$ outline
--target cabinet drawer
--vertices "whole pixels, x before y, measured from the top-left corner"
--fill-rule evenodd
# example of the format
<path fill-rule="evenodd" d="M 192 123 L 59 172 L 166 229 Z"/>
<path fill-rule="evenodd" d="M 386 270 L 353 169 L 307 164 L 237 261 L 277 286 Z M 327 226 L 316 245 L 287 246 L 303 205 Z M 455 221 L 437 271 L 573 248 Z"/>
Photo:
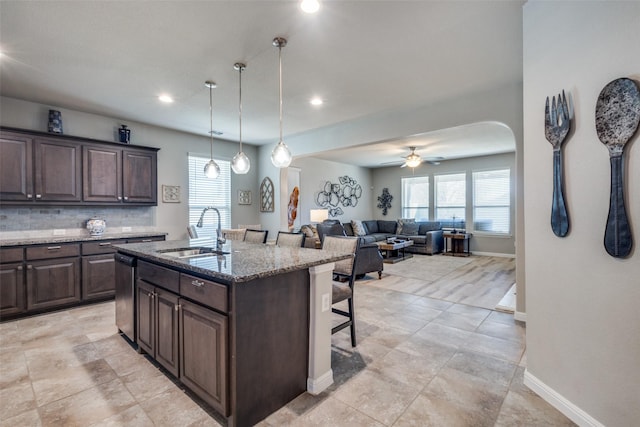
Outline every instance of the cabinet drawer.
<path fill-rule="evenodd" d="M 51 258 L 68 257 L 79 256 L 80 252 L 80 244 L 49 244 L 51 245 L 44 246 L 26 247 L 26 256 L 27 260 L 49 259 Z"/>
<path fill-rule="evenodd" d="M 180 276 L 180 295 L 191 299 L 202 304 L 226 313 L 227 311 L 227 286 L 200 278 L 182 273 Z"/>
<path fill-rule="evenodd" d="M 15 262 L 21 262 L 23 259 L 23 248 L 2 248 L 0 251 L 0 263 Z"/>
<path fill-rule="evenodd" d="M 140 260 L 138 262 L 138 278 L 152 284 L 160 286 L 175 293 L 179 293 L 179 279 L 180 273 L 176 271 Z"/>
<path fill-rule="evenodd" d="M 106 254 L 111 253 L 115 253 L 116 249 L 112 247 L 112 245 L 123 244 L 127 242 L 124 238 L 120 240 L 114 240 L 94 242 L 82 243 L 82 254 L 85 255 Z"/>
<path fill-rule="evenodd" d="M 127 239 L 127 243 L 141 243 L 157 241 L 162 241 L 166 240 L 164 235 L 162 236 L 155 236 L 147 237 L 135 238 Z"/>

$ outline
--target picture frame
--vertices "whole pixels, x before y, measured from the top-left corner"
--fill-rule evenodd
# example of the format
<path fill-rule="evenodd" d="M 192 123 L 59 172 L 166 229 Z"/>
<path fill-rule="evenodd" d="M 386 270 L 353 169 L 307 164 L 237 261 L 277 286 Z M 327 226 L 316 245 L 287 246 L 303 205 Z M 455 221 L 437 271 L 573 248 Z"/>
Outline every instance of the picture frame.
<path fill-rule="evenodd" d="M 251 192 L 250 190 L 238 190 L 238 204 L 241 205 L 251 205 L 252 201 Z"/>
<path fill-rule="evenodd" d="M 162 199 L 163 203 L 180 203 L 180 199 L 181 195 L 180 186 L 166 185 L 162 185 Z"/>

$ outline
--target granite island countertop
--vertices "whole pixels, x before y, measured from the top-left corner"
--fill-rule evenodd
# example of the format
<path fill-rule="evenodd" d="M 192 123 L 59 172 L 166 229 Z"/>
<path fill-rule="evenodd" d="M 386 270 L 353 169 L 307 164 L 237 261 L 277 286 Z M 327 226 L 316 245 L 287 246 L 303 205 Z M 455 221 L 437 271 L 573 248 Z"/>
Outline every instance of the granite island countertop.
<path fill-rule="evenodd" d="M 19 238 L 12 238 L 8 239 L 0 238 L 0 247 L 5 247 L 20 246 L 41 244 L 62 243 L 85 242 L 109 240 L 128 239 L 151 237 L 156 236 L 165 236 L 168 234 L 164 232 L 133 232 L 111 233 L 105 233 L 99 236 L 92 236 L 88 234 L 78 235 L 56 236 L 29 237 Z"/>
<path fill-rule="evenodd" d="M 348 258 L 351 254 L 344 252 L 337 252 L 305 248 L 279 247 L 274 245 L 250 243 L 239 241 L 229 241 L 223 245 L 222 250 L 228 254 L 188 258 L 178 258 L 174 256 L 167 255 L 161 251 L 198 247 L 215 248 L 215 242 L 211 240 L 196 239 L 194 240 L 180 240 L 144 243 L 133 243 L 114 246 L 119 252 L 189 272 L 193 272 L 230 283 L 239 283 L 299 270 Z"/>

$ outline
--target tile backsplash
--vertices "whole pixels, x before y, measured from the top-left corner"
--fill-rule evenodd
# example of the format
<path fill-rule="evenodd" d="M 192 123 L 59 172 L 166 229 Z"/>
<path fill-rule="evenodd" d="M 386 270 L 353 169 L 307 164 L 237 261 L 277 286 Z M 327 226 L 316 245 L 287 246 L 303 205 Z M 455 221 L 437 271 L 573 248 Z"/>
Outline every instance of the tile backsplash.
<path fill-rule="evenodd" d="M 135 229 L 150 227 L 155 225 L 154 207 L 101 207 L 97 206 L 77 207 L 9 207 L 3 206 L 0 210 L 0 233 L 19 232 L 51 232 L 55 229 L 69 230 L 71 235 L 74 231 L 81 231 L 86 230 L 86 221 L 95 216 L 106 220 L 107 230 L 116 228 L 120 231 L 124 227 L 131 227 Z"/>

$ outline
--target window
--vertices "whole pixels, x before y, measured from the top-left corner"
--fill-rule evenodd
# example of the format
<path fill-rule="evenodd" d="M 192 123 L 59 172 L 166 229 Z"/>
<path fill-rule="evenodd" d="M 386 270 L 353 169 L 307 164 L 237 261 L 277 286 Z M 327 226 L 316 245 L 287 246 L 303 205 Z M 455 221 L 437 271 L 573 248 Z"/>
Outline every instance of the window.
<path fill-rule="evenodd" d="M 402 218 L 413 218 L 425 221 L 429 220 L 429 176 L 419 177 L 402 178 L 401 182 L 402 192 L 402 198 L 401 202 L 402 206 Z"/>
<path fill-rule="evenodd" d="M 499 234 L 510 234 L 510 169 L 502 169 L 489 171 L 473 172 L 473 204 L 474 230 Z"/>
<path fill-rule="evenodd" d="M 210 158 L 191 154 L 188 157 L 189 179 L 189 225 L 196 225 L 204 208 L 210 206 L 217 208 L 220 212 L 222 228 L 230 228 L 231 220 L 231 185 L 230 162 L 216 159 L 220 169 L 220 175 L 215 179 L 210 179 L 205 176 L 203 171 L 206 164 Z M 203 227 L 197 229 L 199 237 L 211 238 L 215 238 L 217 225 L 217 215 L 212 211 L 206 213 Z"/>
<path fill-rule="evenodd" d="M 452 224 L 453 229 L 458 224 L 465 219 L 466 193 L 466 173 L 456 174 L 437 175 L 434 177 L 435 185 L 435 218 L 445 224 Z M 455 225 L 453 223 L 455 215 Z"/>

